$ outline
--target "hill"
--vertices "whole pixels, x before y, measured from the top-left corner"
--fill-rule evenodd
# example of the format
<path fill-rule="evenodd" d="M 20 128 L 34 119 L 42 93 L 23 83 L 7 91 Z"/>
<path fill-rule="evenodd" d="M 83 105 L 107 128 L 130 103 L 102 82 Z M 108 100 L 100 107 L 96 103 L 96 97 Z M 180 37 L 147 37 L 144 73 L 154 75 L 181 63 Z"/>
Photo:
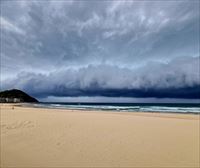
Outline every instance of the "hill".
<path fill-rule="evenodd" d="M 30 96 L 24 92 L 20 90 L 14 89 L 10 90 L 8 90 L 0 92 L 0 102 L 3 103 L 13 103 L 28 102 L 38 102 L 38 100 Z"/>

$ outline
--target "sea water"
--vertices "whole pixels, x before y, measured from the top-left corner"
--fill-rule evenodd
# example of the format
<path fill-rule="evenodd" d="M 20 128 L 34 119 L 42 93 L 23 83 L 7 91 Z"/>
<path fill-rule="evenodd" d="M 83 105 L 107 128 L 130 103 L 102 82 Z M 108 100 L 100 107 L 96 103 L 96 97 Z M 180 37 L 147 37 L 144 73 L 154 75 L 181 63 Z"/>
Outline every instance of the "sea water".
<path fill-rule="evenodd" d="M 165 103 L 61 103 L 55 102 L 51 103 L 45 102 L 46 103 L 41 103 L 31 104 L 31 106 L 41 108 L 50 108 L 65 109 L 69 109 L 88 110 L 109 111 L 129 112 L 156 112 L 185 113 L 189 113 L 200 114 L 200 104 L 187 104 L 183 103 L 179 104 L 175 103 L 171 104 Z M 30 106 L 30 104 L 26 104 L 26 106 Z"/>

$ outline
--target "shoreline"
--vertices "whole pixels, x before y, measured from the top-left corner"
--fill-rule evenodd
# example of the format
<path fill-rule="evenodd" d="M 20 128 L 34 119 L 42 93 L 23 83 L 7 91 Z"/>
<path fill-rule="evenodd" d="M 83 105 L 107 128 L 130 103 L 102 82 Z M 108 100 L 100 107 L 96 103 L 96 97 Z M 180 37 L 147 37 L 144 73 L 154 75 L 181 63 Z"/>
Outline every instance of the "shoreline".
<path fill-rule="evenodd" d="M 4 167 L 85 167 L 199 167 L 200 145 L 199 141 L 200 137 L 200 119 L 199 115 L 193 115 L 161 113 L 108 112 L 86 111 L 78 110 L 56 109 L 35 108 L 27 107 L 15 106 L 6 104 L 5 106 L 1 104 L 1 166 Z"/>
<path fill-rule="evenodd" d="M 35 106 L 31 104 L 33 103 L 12 103 L 14 104 L 10 103 L 0 103 L 0 107 L 2 105 L 6 105 L 10 106 L 11 105 L 17 107 L 31 108 L 46 109 L 62 110 L 73 111 L 81 111 L 88 112 L 86 111 L 95 112 L 104 112 L 108 113 L 106 112 L 117 113 L 137 113 L 135 114 L 141 113 L 150 114 L 148 113 L 156 114 L 154 113 L 161 114 L 175 114 L 192 115 L 196 115 L 200 117 L 200 112 L 178 112 L 162 111 L 127 111 L 119 110 L 111 109 L 113 110 L 103 109 L 95 109 L 97 108 L 91 109 L 87 108 L 83 109 L 73 108 L 68 108 L 60 107 L 62 108 L 54 107 L 49 107 Z"/>

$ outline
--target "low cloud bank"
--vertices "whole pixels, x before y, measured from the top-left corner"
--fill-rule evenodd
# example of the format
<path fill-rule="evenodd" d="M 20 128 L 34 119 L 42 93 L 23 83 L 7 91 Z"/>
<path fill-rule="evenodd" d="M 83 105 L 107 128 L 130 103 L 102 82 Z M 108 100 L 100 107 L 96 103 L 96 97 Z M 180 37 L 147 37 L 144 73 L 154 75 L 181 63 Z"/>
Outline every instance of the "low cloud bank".
<path fill-rule="evenodd" d="M 77 69 L 67 69 L 60 71 L 55 71 L 48 74 L 42 74 L 26 72 L 22 72 L 15 78 L 2 81 L 2 89 L 16 88 L 21 89 L 38 98 L 44 98 L 50 96 L 64 97 L 69 96 L 95 96 L 118 97 L 137 97 L 174 98 L 200 99 L 200 57 L 181 57 L 173 60 L 168 63 L 150 62 L 144 66 L 137 69 L 121 68 L 121 67 L 105 64 L 95 65 L 91 65 Z"/>

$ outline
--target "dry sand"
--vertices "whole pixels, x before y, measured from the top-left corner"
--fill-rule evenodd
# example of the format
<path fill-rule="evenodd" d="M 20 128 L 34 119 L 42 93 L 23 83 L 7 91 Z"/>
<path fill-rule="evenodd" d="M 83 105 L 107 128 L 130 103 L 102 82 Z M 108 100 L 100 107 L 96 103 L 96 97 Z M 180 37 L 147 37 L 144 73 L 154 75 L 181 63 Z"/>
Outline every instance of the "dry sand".
<path fill-rule="evenodd" d="M 14 107 L 14 110 L 11 105 L 1 105 L 1 167 L 68 167 L 159 167 L 200 167 L 199 141 L 200 137 L 199 128 L 200 120 L 199 115 L 165 114 L 145 113 L 130 113 L 77 111 L 52 109 L 47 109 L 20 107 Z"/>

